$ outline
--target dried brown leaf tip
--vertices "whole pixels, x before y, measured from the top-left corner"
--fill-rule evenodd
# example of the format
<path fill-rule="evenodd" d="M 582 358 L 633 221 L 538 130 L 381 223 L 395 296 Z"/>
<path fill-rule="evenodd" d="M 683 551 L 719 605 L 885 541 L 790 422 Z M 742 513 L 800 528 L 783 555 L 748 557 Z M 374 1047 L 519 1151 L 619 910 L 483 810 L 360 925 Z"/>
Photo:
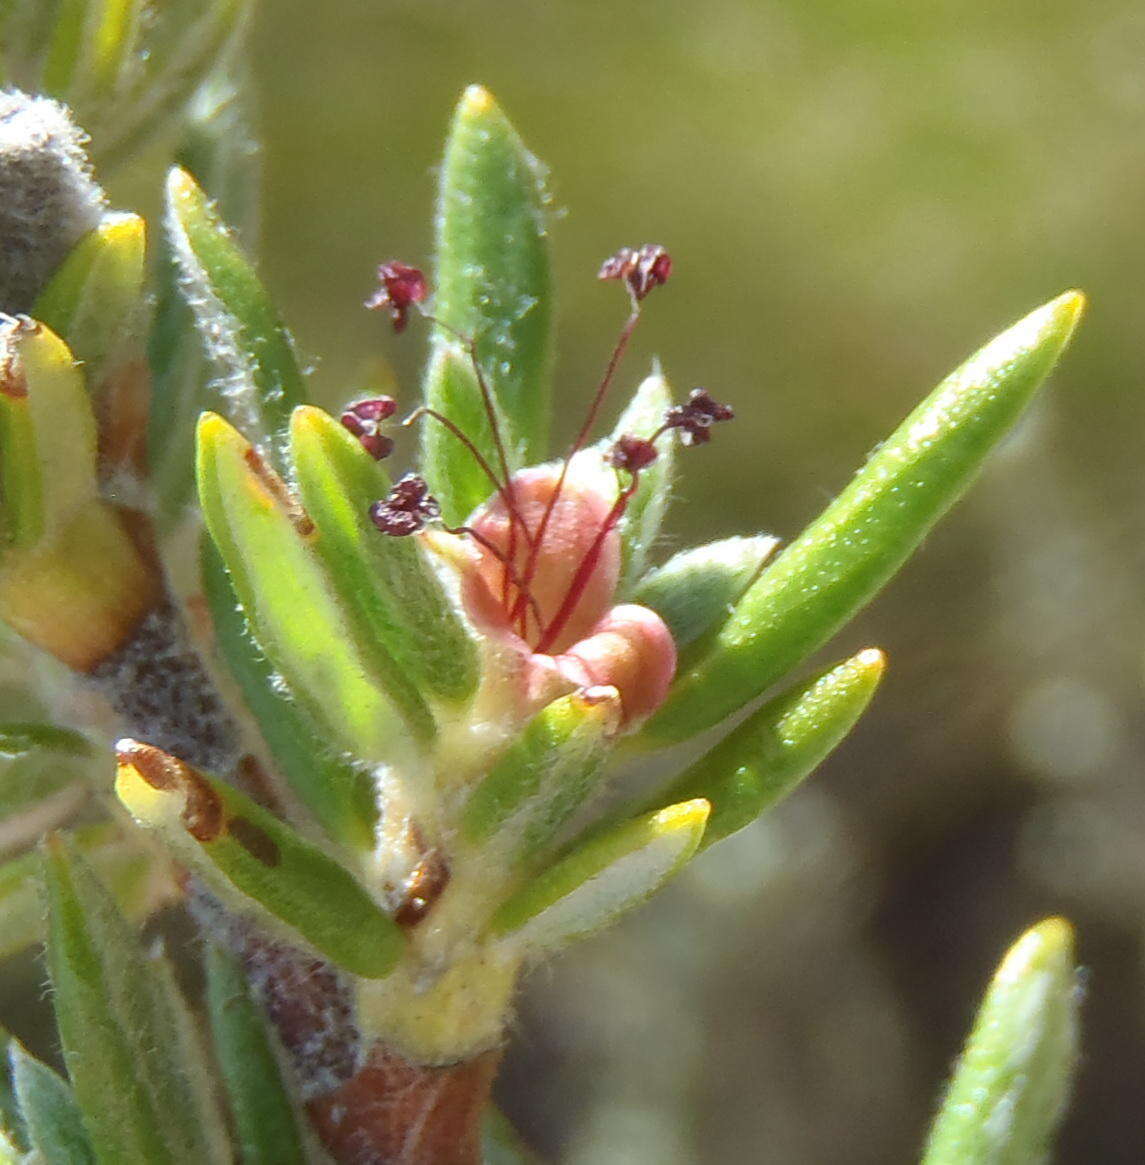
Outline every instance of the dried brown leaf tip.
<path fill-rule="evenodd" d="M 369 510 L 371 520 L 380 531 L 390 536 L 407 536 L 422 530 L 428 522 L 437 519 L 441 513 L 438 501 L 430 492 L 424 478 L 408 473 L 394 485 L 387 497 L 374 503 Z"/>
<path fill-rule="evenodd" d="M 14 400 L 25 399 L 28 395 L 28 382 L 21 363 L 13 353 L 0 362 L 0 393 Z"/>
<path fill-rule="evenodd" d="M 225 837 L 233 840 L 262 865 L 273 868 L 282 862 L 279 847 L 267 831 L 250 819 L 238 814 L 229 816 L 222 796 L 201 773 L 176 757 L 152 745 L 126 738 L 116 744 L 118 764 L 132 768 L 146 784 L 159 791 L 175 793 L 184 799 L 179 819 L 189 835 L 202 844 L 214 843 Z"/>
<path fill-rule="evenodd" d="M 181 820 L 188 833 L 202 843 L 214 841 L 225 831 L 224 810 L 220 796 L 201 775 L 190 766 L 156 747 L 136 741 L 124 740 L 117 744 L 117 760 L 122 765 L 130 765 L 148 785 L 158 790 L 180 792 L 184 799 Z"/>
<path fill-rule="evenodd" d="M 381 287 L 364 303 L 369 310 L 386 310 L 389 314 L 394 331 L 400 334 L 406 326 L 410 309 L 413 305 L 424 301 L 428 293 L 428 286 L 423 271 L 396 260 L 392 260 L 378 266 L 376 273 Z"/>
<path fill-rule="evenodd" d="M 667 282 L 672 270 L 672 258 L 664 247 L 654 244 L 646 244 L 637 249 L 623 247 L 603 262 L 597 277 L 602 280 L 621 280 L 625 282 L 635 301 L 642 301 L 653 288 Z"/>
<path fill-rule="evenodd" d="M 340 422 L 375 460 L 385 459 L 394 449 L 394 441 L 381 430 L 381 426 L 393 416 L 397 408 L 396 401 L 391 396 L 380 396 L 355 402 L 347 406 L 340 416 Z"/>
<path fill-rule="evenodd" d="M 11 338 L 24 334 L 37 334 L 42 326 L 26 315 L 7 316 L 0 312 L 0 392 L 13 399 L 27 398 L 28 392 L 27 380 L 22 364 L 14 347 L 10 342 Z"/>

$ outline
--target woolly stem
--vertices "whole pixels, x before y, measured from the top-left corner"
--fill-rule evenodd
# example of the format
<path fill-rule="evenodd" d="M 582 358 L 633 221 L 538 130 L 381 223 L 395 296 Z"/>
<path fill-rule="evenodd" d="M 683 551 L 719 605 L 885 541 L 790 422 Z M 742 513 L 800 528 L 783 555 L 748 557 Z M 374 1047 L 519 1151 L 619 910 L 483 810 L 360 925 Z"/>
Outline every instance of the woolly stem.
<path fill-rule="evenodd" d="M 193 878 L 188 885 L 188 904 L 200 928 L 235 951 L 285 1050 L 299 1091 L 319 1135 L 336 1162 L 378 1165 L 480 1165 L 479 1131 L 498 1057 L 493 1053 L 450 1068 L 425 1068 L 376 1043 L 363 1064 L 360 1034 L 354 1016 L 354 992 L 351 978 L 329 963 L 265 936 L 246 920 L 230 914 Z M 217 693 L 174 605 L 168 599 L 142 620 L 130 640 L 94 670 L 91 679 L 123 719 L 123 731 L 156 744 L 195 765 L 227 776 L 265 803 L 266 789 L 250 786 L 253 767 L 243 764 L 238 727 Z"/>

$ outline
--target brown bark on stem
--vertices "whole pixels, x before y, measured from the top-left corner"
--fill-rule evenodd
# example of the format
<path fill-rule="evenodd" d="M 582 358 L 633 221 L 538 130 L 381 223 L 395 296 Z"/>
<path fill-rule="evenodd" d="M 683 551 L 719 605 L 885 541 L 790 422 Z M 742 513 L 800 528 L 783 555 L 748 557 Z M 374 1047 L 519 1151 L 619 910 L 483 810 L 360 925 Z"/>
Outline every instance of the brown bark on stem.
<path fill-rule="evenodd" d="M 501 1054 L 496 1049 L 455 1065 L 430 1066 L 413 1063 L 394 1051 L 378 1045 L 363 1068 L 337 1089 L 307 1105 L 314 1126 L 326 1147 L 341 1165 L 481 1165 L 481 1124 Z"/>

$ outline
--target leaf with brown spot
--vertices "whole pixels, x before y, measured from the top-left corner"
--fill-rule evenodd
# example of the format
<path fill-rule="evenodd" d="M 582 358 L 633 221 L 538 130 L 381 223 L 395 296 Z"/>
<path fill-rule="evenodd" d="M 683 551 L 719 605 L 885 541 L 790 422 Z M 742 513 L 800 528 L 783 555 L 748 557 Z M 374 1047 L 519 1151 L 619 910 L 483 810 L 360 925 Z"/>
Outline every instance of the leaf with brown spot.
<path fill-rule="evenodd" d="M 281 855 L 277 845 L 267 832 L 245 818 L 235 817 L 226 823 L 226 832 L 232 837 L 256 860 L 269 867 L 280 865 Z"/>
<path fill-rule="evenodd" d="M 307 946 L 338 965 L 369 979 L 386 976 L 400 959 L 404 944 L 402 932 L 349 871 L 241 792 L 147 745 L 129 740 L 119 742 L 116 793 L 139 823 L 157 832 L 177 854 L 238 912 L 255 916 L 273 932 Z"/>

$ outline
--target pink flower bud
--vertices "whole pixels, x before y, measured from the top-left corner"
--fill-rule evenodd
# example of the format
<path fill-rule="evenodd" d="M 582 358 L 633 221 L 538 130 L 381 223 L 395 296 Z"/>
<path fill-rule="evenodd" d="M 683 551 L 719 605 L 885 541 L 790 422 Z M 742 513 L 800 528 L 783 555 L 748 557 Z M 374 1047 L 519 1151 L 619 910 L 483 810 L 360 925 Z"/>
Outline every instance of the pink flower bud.
<path fill-rule="evenodd" d="M 677 659 L 675 644 L 667 627 L 659 616 L 647 608 L 634 604 L 624 604 L 611 609 L 586 638 L 574 644 L 555 661 L 561 673 L 580 685 L 610 685 L 618 689 L 623 707 L 623 725 L 630 730 L 656 711 L 664 701 L 675 674 Z"/>
<path fill-rule="evenodd" d="M 551 513 L 529 577 L 529 551 L 520 523 L 513 522 L 503 496 L 499 494 L 477 512 L 469 528 L 500 552 L 520 581 L 526 581 L 533 603 L 524 603 L 503 562 L 486 547 L 478 545 L 476 574 L 467 581 L 465 601 L 476 621 L 490 630 L 516 630 L 529 643 L 537 644 L 544 627 L 561 609 L 586 559 L 589 567 L 580 581 L 571 613 L 549 650 L 554 655 L 579 640 L 605 615 L 616 589 L 620 568 L 620 536 L 615 527 L 598 539 L 614 500 L 569 474 Z M 521 521 L 535 538 L 561 475 L 558 466 L 543 466 L 520 471 L 512 480 L 513 505 Z"/>

